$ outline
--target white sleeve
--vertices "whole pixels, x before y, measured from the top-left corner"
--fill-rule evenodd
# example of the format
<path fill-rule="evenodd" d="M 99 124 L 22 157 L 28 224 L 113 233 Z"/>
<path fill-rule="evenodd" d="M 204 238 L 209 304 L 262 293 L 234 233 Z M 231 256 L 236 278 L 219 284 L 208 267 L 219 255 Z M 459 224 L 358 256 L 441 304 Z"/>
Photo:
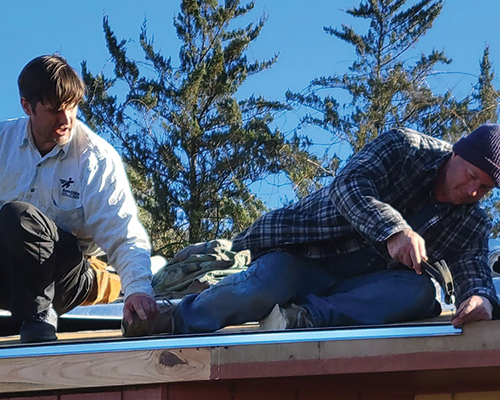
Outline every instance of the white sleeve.
<path fill-rule="evenodd" d="M 85 221 L 85 231 L 106 254 L 109 262 L 116 270 L 120 277 L 125 298 L 133 293 L 142 292 L 153 295 L 151 284 L 152 275 L 151 271 L 150 258 L 151 247 L 147 233 L 139 221 L 137 214 L 137 207 L 130 188 L 123 164 L 117 152 L 110 146 L 104 149 L 105 155 L 93 152 L 83 178 L 85 184 L 82 190 L 82 199 Z"/>

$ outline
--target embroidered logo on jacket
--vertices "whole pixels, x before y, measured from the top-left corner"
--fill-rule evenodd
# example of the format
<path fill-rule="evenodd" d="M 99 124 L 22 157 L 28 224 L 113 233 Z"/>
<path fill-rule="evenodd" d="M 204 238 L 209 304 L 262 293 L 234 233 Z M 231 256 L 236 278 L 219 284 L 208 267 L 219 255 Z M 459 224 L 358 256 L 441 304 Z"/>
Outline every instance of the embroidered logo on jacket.
<path fill-rule="evenodd" d="M 67 180 L 63 179 L 59 179 L 61 184 L 61 195 L 67 197 L 74 199 L 78 199 L 80 198 L 80 194 L 79 192 L 74 190 L 70 190 L 70 186 L 75 182 L 71 177 Z"/>

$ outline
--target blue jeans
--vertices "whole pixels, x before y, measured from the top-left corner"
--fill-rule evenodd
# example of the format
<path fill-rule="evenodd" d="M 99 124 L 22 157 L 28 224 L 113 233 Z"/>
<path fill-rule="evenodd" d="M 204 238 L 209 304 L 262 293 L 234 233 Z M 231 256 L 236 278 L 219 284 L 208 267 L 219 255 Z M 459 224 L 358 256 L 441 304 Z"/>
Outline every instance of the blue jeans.
<path fill-rule="evenodd" d="M 395 323 L 437 316 L 441 310 L 439 304 L 435 299 L 435 286 L 427 275 L 417 275 L 414 271 L 405 268 L 390 270 L 385 268 L 386 262 L 369 247 L 354 253 L 341 255 L 324 260 L 307 259 L 288 252 L 273 252 L 262 256 L 251 264 L 247 271 L 227 277 L 217 284 L 197 295 L 189 295 L 181 301 L 175 315 L 175 333 L 212 332 L 228 325 L 236 325 L 251 321 L 259 321 L 269 313 L 275 304 L 286 305 L 293 302 L 306 308 L 310 313 L 314 326 L 321 327 Z"/>

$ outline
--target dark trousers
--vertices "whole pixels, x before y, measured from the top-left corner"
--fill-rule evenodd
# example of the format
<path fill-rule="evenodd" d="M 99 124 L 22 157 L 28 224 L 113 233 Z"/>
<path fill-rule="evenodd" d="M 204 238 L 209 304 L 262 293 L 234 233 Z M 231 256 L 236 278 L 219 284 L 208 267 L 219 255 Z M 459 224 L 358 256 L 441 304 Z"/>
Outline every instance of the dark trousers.
<path fill-rule="evenodd" d="M 4 205 L 0 210 L 0 306 L 11 311 L 12 317 L 19 321 L 28 319 L 52 305 L 59 315 L 69 311 L 85 300 L 92 286 L 93 278 L 88 262 L 84 259 L 77 240 L 73 235 L 57 227 L 55 223 L 34 206 L 24 202 L 12 202 Z"/>

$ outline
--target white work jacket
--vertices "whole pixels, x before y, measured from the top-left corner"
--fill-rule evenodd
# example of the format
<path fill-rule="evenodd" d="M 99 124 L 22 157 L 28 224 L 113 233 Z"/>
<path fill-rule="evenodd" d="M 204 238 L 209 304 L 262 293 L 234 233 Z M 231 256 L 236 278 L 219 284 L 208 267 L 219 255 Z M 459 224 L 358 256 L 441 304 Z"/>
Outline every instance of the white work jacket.
<path fill-rule="evenodd" d="M 150 244 L 147 234 L 137 218 L 137 209 L 120 156 L 109 143 L 94 133 L 80 121 L 76 121 L 68 143 L 56 146 L 49 153 L 42 157 L 33 142 L 29 119 L 22 118 L 0 122 L 0 207 L 10 201 L 23 201 L 32 204 L 55 222 L 57 226 L 73 234 L 78 240 L 84 254 L 88 256 L 106 253 L 109 262 L 117 271 L 121 279 L 125 297 L 136 292 L 151 293 Z"/>

